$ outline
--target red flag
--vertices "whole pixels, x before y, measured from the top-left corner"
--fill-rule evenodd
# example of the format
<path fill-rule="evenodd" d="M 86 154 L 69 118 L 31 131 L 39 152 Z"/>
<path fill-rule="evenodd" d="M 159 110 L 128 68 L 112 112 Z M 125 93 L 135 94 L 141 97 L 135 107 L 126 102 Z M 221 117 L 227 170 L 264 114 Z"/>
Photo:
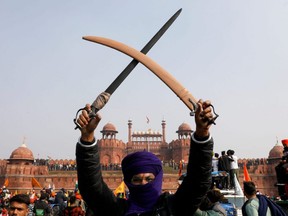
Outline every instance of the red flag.
<path fill-rule="evenodd" d="M 32 183 L 31 181 L 33 189 L 35 187 L 37 187 L 42 188 L 39 182 L 33 177 L 32 178 Z"/>
<path fill-rule="evenodd" d="M 244 163 L 244 170 L 243 168 L 244 176 L 244 181 L 251 181 L 251 179 L 248 172 L 246 165 L 246 163 Z"/>

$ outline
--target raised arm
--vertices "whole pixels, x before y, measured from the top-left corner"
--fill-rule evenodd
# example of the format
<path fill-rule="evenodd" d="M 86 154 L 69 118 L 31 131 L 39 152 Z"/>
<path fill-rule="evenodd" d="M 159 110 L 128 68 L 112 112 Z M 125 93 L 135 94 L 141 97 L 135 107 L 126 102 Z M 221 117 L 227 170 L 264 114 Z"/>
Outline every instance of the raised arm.
<path fill-rule="evenodd" d="M 203 197 L 211 186 L 212 182 L 212 178 L 211 174 L 212 168 L 213 140 L 210 134 L 209 130 L 211 126 L 209 123 L 209 119 L 213 119 L 213 115 L 210 101 L 205 101 L 199 100 L 197 109 L 195 115 L 196 131 L 192 135 L 190 149 L 189 159 L 187 169 L 187 174 L 182 183 L 175 194 L 173 203 L 175 212 L 175 215 L 192 215 L 197 209 Z"/>
<path fill-rule="evenodd" d="M 98 125 L 102 117 L 97 113 L 94 118 L 90 119 L 88 114 L 90 111 L 90 105 L 87 104 L 85 108 L 79 116 L 77 122 L 81 127 L 81 136 L 77 144 L 76 149 L 77 172 L 78 176 L 78 183 L 79 189 L 83 198 L 95 215 L 99 216 L 118 215 L 119 211 L 117 208 L 117 199 L 104 181 L 103 181 L 100 163 L 98 148 L 94 136 L 94 132 Z"/>

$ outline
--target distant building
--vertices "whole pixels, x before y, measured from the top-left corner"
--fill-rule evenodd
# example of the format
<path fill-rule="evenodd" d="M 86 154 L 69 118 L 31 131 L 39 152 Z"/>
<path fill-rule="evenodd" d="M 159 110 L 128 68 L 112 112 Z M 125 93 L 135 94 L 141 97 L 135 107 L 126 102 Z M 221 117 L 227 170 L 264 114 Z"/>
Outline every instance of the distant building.
<path fill-rule="evenodd" d="M 178 139 L 172 141 L 168 144 L 166 141 L 166 122 L 163 120 L 161 124 L 162 126 L 162 131 L 154 131 L 150 129 L 146 131 L 136 131 L 132 132 L 132 120 L 128 120 L 128 140 L 127 144 L 122 141 L 118 140 L 116 136 L 118 132 L 116 128 L 113 124 L 109 123 L 106 124 L 101 131 L 102 135 L 102 139 L 98 140 L 97 143 L 99 147 L 100 157 L 100 161 L 103 165 L 112 164 L 120 164 L 122 160 L 127 154 L 138 151 L 146 151 L 153 152 L 161 161 L 165 162 L 174 161 L 178 164 L 182 159 L 187 164 L 189 153 L 189 148 L 191 135 L 193 131 L 190 126 L 186 123 L 181 124 L 176 132 L 178 135 Z"/>
<path fill-rule="evenodd" d="M 193 131 L 188 123 L 183 123 L 178 127 L 177 134 L 177 139 L 173 140 L 168 143 L 166 140 L 166 123 L 164 119 L 161 123 L 161 131 L 156 131 L 149 129 L 146 131 L 132 131 L 132 121 L 128 120 L 128 142 L 126 143 L 117 139 L 117 128 L 111 123 L 107 123 L 101 131 L 103 137 L 96 141 L 99 147 L 100 161 L 103 167 L 104 180 L 112 189 L 117 187 L 122 180 L 122 176 L 121 172 L 111 175 L 104 170 L 117 170 L 123 158 L 129 153 L 139 151 L 149 151 L 158 156 L 161 161 L 163 161 L 163 165 L 172 166 L 176 168 L 180 161 L 187 163 L 189 155 L 189 148 L 191 135 Z M 54 160 L 52 159 L 41 161 L 35 159 L 31 150 L 27 148 L 23 143 L 19 148 L 15 149 L 11 154 L 10 158 L 6 160 L 0 160 L 0 187 L 8 179 L 10 191 L 25 192 L 32 190 L 32 179 L 36 180 L 43 187 L 55 187 L 55 190 L 62 188 L 73 190 L 77 181 L 76 167 L 75 160 Z M 275 167 L 283 155 L 283 146 L 277 143 L 270 151 L 268 159 L 239 159 L 240 171 L 240 185 L 242 185 L 243 177 L 242 167 L 245 162 L 251 177 L 262 192 L 273 196 L 277 196 L 277 187 L 273 186 L 277 182 L 275 170 Z M 178 177 L 177 172 L 174 174 L 164 174 L 163 190 L 176 190 Z M 38 187 L 33 189 L 43 189 Z"/>

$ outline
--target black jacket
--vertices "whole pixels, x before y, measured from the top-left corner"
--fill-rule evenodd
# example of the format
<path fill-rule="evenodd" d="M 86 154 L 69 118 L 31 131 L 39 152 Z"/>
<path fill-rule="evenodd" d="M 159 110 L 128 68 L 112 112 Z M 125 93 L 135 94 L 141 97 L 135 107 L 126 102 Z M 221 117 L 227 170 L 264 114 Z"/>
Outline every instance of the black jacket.
<path fill-rule="evenodd" d="M 52 211 L 51 207 L 50 206 L 46 201 L 42 200 L 37 200 L 36 202 L 35 200 L 33 211 L 35 214 L 37 210 L 42 209 L 44 210 L 44 215 L 49 215 Z"/>
<path fill-rule="evenodd" d="M 192 136 L 190 148 L 190 154 L 187 169 L 187 175 L 177 190 L 175 194 L 171 195 L 165 194 L 159 197 L 159 202 L 156 204 L 154 212 L 140 215 L 146 216 L 192 216 L 197 209 L 203 197 L 211 186 L 212 180 L 211 173 L 212 169 L 211 165 L 213 149 L 213 140 L 211 137 L 205 141 L 197 141 Z M 98 147 L 95 143 L 92 145 L 86 145 L 77 143 L 76 150 L 76 155 L 78 179 L 78 185 L 82 196 L 89 208 L 93 211 L 95 216 L 124 216 L 128 208 L 127 200 L 115 197 L 112 191 L 108 188 L 107 184 L 103 181 L 99 159 Z"/>

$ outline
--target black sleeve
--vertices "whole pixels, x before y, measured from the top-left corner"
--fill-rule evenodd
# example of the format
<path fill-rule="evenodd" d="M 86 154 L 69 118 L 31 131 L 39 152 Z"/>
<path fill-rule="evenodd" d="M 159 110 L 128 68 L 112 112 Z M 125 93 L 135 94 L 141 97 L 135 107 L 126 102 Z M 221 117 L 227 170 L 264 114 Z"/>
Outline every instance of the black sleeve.
<path fill-rule="evenodd" d="M 192 216 L 197 209 L 202 199 L 206 194 L 212 183 L 212 174 L 211 176 L 212 169 L 211 162 L 212 164 L 213 146 L 213 139 L 211 138 L 206 141 L 198 142 L 195 140 L 191 139 L 189 159 L 187 169 L 187 174 L 182 183 L 179 187 L 175 194 L 173 204 L 173 210 L 175 213 L 175 215 L 180 215 L 184 216 L 188 215 Z"/>
<path fill-rule="evenodd" d="M 101 216 L 116 216 L 122 213 L 116 198 L 103 179 L 101 169 L 98 149 L 98 145 L 90 146 L 82 146 L 78 143 L 76 147 L 76 159 L 77 165 L 78 183 L 79 189 L 84 200 L 87 204 L 89 208 L 93 211 L 94 215 Z"/>

